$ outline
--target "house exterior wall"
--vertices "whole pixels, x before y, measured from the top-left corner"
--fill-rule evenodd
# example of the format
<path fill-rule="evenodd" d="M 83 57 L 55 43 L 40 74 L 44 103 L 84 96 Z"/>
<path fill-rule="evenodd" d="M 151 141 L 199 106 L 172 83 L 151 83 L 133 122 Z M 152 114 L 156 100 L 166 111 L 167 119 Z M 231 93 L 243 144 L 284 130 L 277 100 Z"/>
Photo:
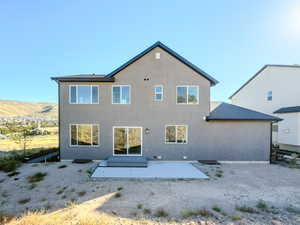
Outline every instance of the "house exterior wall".
<path fill-rule="evenodd" d="M 283 67 L 269 66 L 265 69 L 231 98 L 232 103 L 239 106 L 251 109 L 268 114 L 272 114 L 276 110 L 283 107 L 298 106 L 300 105 L 300 98 L 299 100 L 300 92 L 299 84 L 300 82 L 300 68 L 294 67 Z M 273 97 L 272 101 L 267 101 L 267 92 L 272 90 Z"/>
<path fill-rule="evenodd" d="M 210 82 L 160 48 L 156 48 L 115 75 L 115 83 L 96 83 L 64 82 L 60 83 L 60 139 L 61 159 L 73 159 L 77 158 L 94 159 L 104 159 L 113 155 L 113 126 L 128 126 L 143 127 L 143 156 L 151 159 L 155 156 L 162 156 L 162 160 L 189 160 L 208 159 L 236 161 L 244 160 L 265 161 L 269 160 L 270 122 L 242 121 L 238 122 L 206 121 L 202 118 L 209 115 L 210 109 Z M 100 124 L 100 145 L 96 147 L 70 147 L 69 125 L 74 124 Z M 99 85 L 100 103 L 91 105 L 69 104 L 69 88 L 70 84 L 86 84 Z M 199 104 L 193 105 L 176 105 L 176 85 L 199 85 Z M 165 144 L 165 125 L 188 125 L 188 144 Z M 112 85 L 131 85 L 131 104 L 121 105 L 112 103 Z M 162 102 L 154 102 L 154 85 L 164 85 L 164 97 Z M 160 59 L 155 59 L 155 53 L 161 52 Z M 144 133 L 146 128 L 150 130 L 149 134 Z M 150 78 L 146 82 L 144 78 Z"/>
<path fill-rule="evenodd" d="M 300 80 L 300 68 L 296 67 L 287 67 L 269 66 L 265 69 L 231 98 L 232 103 L 239 106 L 252 109 L 261 112 L 274 115 L 273 112 L 283 107 L 300 106 L 300 90 L 299 86 Z M 299 123 L 291 122 L 298 120 L 296 115 L 281 114 L 275 115 L 281 118 L 285 120 L 278 122 L 279 131 L 278 134 L 274 133 L 273 139 L 278 143 L 294 145 L 299 145 L 300 131 Z M 272 90 L 272 101 L 267 101 L 267 92 Z M 282 131 L 288 129 L 294 131 L 287 133 Z"/>

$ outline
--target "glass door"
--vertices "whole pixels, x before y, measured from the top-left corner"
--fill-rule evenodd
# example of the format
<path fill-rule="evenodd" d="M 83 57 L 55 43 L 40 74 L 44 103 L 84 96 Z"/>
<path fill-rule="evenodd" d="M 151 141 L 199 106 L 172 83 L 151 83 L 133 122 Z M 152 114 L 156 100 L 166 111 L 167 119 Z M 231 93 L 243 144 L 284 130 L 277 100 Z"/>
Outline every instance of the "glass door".
<path fill-rule="evenodd" d="M 113 130 L 113 155 L 123 156 L 127 156 L 132 155 L 132 156 L 136 155 L 138 156 L 142 155 L 142 127 L 114 127 Z"/>

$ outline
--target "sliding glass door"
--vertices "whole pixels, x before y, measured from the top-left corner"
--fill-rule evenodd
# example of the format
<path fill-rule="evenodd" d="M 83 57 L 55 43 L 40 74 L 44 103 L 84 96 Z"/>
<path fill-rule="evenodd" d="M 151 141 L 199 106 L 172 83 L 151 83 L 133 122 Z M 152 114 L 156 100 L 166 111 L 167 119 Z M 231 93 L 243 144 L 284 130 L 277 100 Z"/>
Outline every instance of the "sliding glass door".
<path fill-rule="evenodd" d="M 113 155 L 117 155 L 119 156 L 126 155 L 124 156 L 133 155 L 138 155 L 138 156 L 142 155 L 142 127 L 113 127 Z"/>

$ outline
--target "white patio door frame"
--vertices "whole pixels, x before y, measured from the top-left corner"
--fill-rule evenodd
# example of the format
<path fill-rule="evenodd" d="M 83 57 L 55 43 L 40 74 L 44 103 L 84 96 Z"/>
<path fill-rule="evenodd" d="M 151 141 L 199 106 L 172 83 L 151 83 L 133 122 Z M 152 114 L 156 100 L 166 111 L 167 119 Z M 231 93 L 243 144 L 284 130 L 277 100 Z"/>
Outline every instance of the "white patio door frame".
<path fill-rule="evenodd" d="M 112 147 L 113 152 L 113 156 L 142 156 L 143 150 L 143 127 L 135 126 L 113 126 L 113 149 Z M 139 128 L 141 133 L 141 139 L 140 137 L 141 145 L 141 153 L 139 154 L 128 154 L 129 147 L 128 143 L 129 137 L 128 133 L 129 128 Z M 126 131 L 126 154 L 115 154 L 114 147 L 115 149 L 115 141 L 114 143 L 115 135 L 114 137 L 115 133 L 115 129 L 118 128 L 124 128 Z"/>

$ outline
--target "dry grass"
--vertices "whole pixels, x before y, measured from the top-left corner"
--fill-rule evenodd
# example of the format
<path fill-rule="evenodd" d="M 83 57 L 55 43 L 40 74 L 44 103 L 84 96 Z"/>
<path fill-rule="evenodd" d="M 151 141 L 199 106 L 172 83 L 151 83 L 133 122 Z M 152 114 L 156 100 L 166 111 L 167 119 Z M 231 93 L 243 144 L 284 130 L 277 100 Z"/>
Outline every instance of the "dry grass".
<path fill-rule="evenodd" d="M 36 149 L 37 150 L 43 148 L 57 148 L 58 146 L 58 136 L 56 135 L 48 135 L 44 136 L 35 136 L 29 144 L 28 148 L 29 150 L 34 149 L 32 150 Z M 5 140 L 0 140 L 0 150 L 3 151 L 10 151 L 17 150 L 15 151 L 22 150 L 20 145 L 17 144 L 13 141 L 9 139 L 3 139 Z"/>
<path fill-rule="evenodd" d="M 37 115 L 42 116 L 57 117 L 58 113 L 57 108 L 57 104 L 48 102 L 30 102 L 18 101 L 4 100 L 0 100 L 0 117 L 13 117 L 20 116 Z M 48 112 L 43 112 L 44 108 L 52 105 L 53 109 L 52 109 Z"/>

